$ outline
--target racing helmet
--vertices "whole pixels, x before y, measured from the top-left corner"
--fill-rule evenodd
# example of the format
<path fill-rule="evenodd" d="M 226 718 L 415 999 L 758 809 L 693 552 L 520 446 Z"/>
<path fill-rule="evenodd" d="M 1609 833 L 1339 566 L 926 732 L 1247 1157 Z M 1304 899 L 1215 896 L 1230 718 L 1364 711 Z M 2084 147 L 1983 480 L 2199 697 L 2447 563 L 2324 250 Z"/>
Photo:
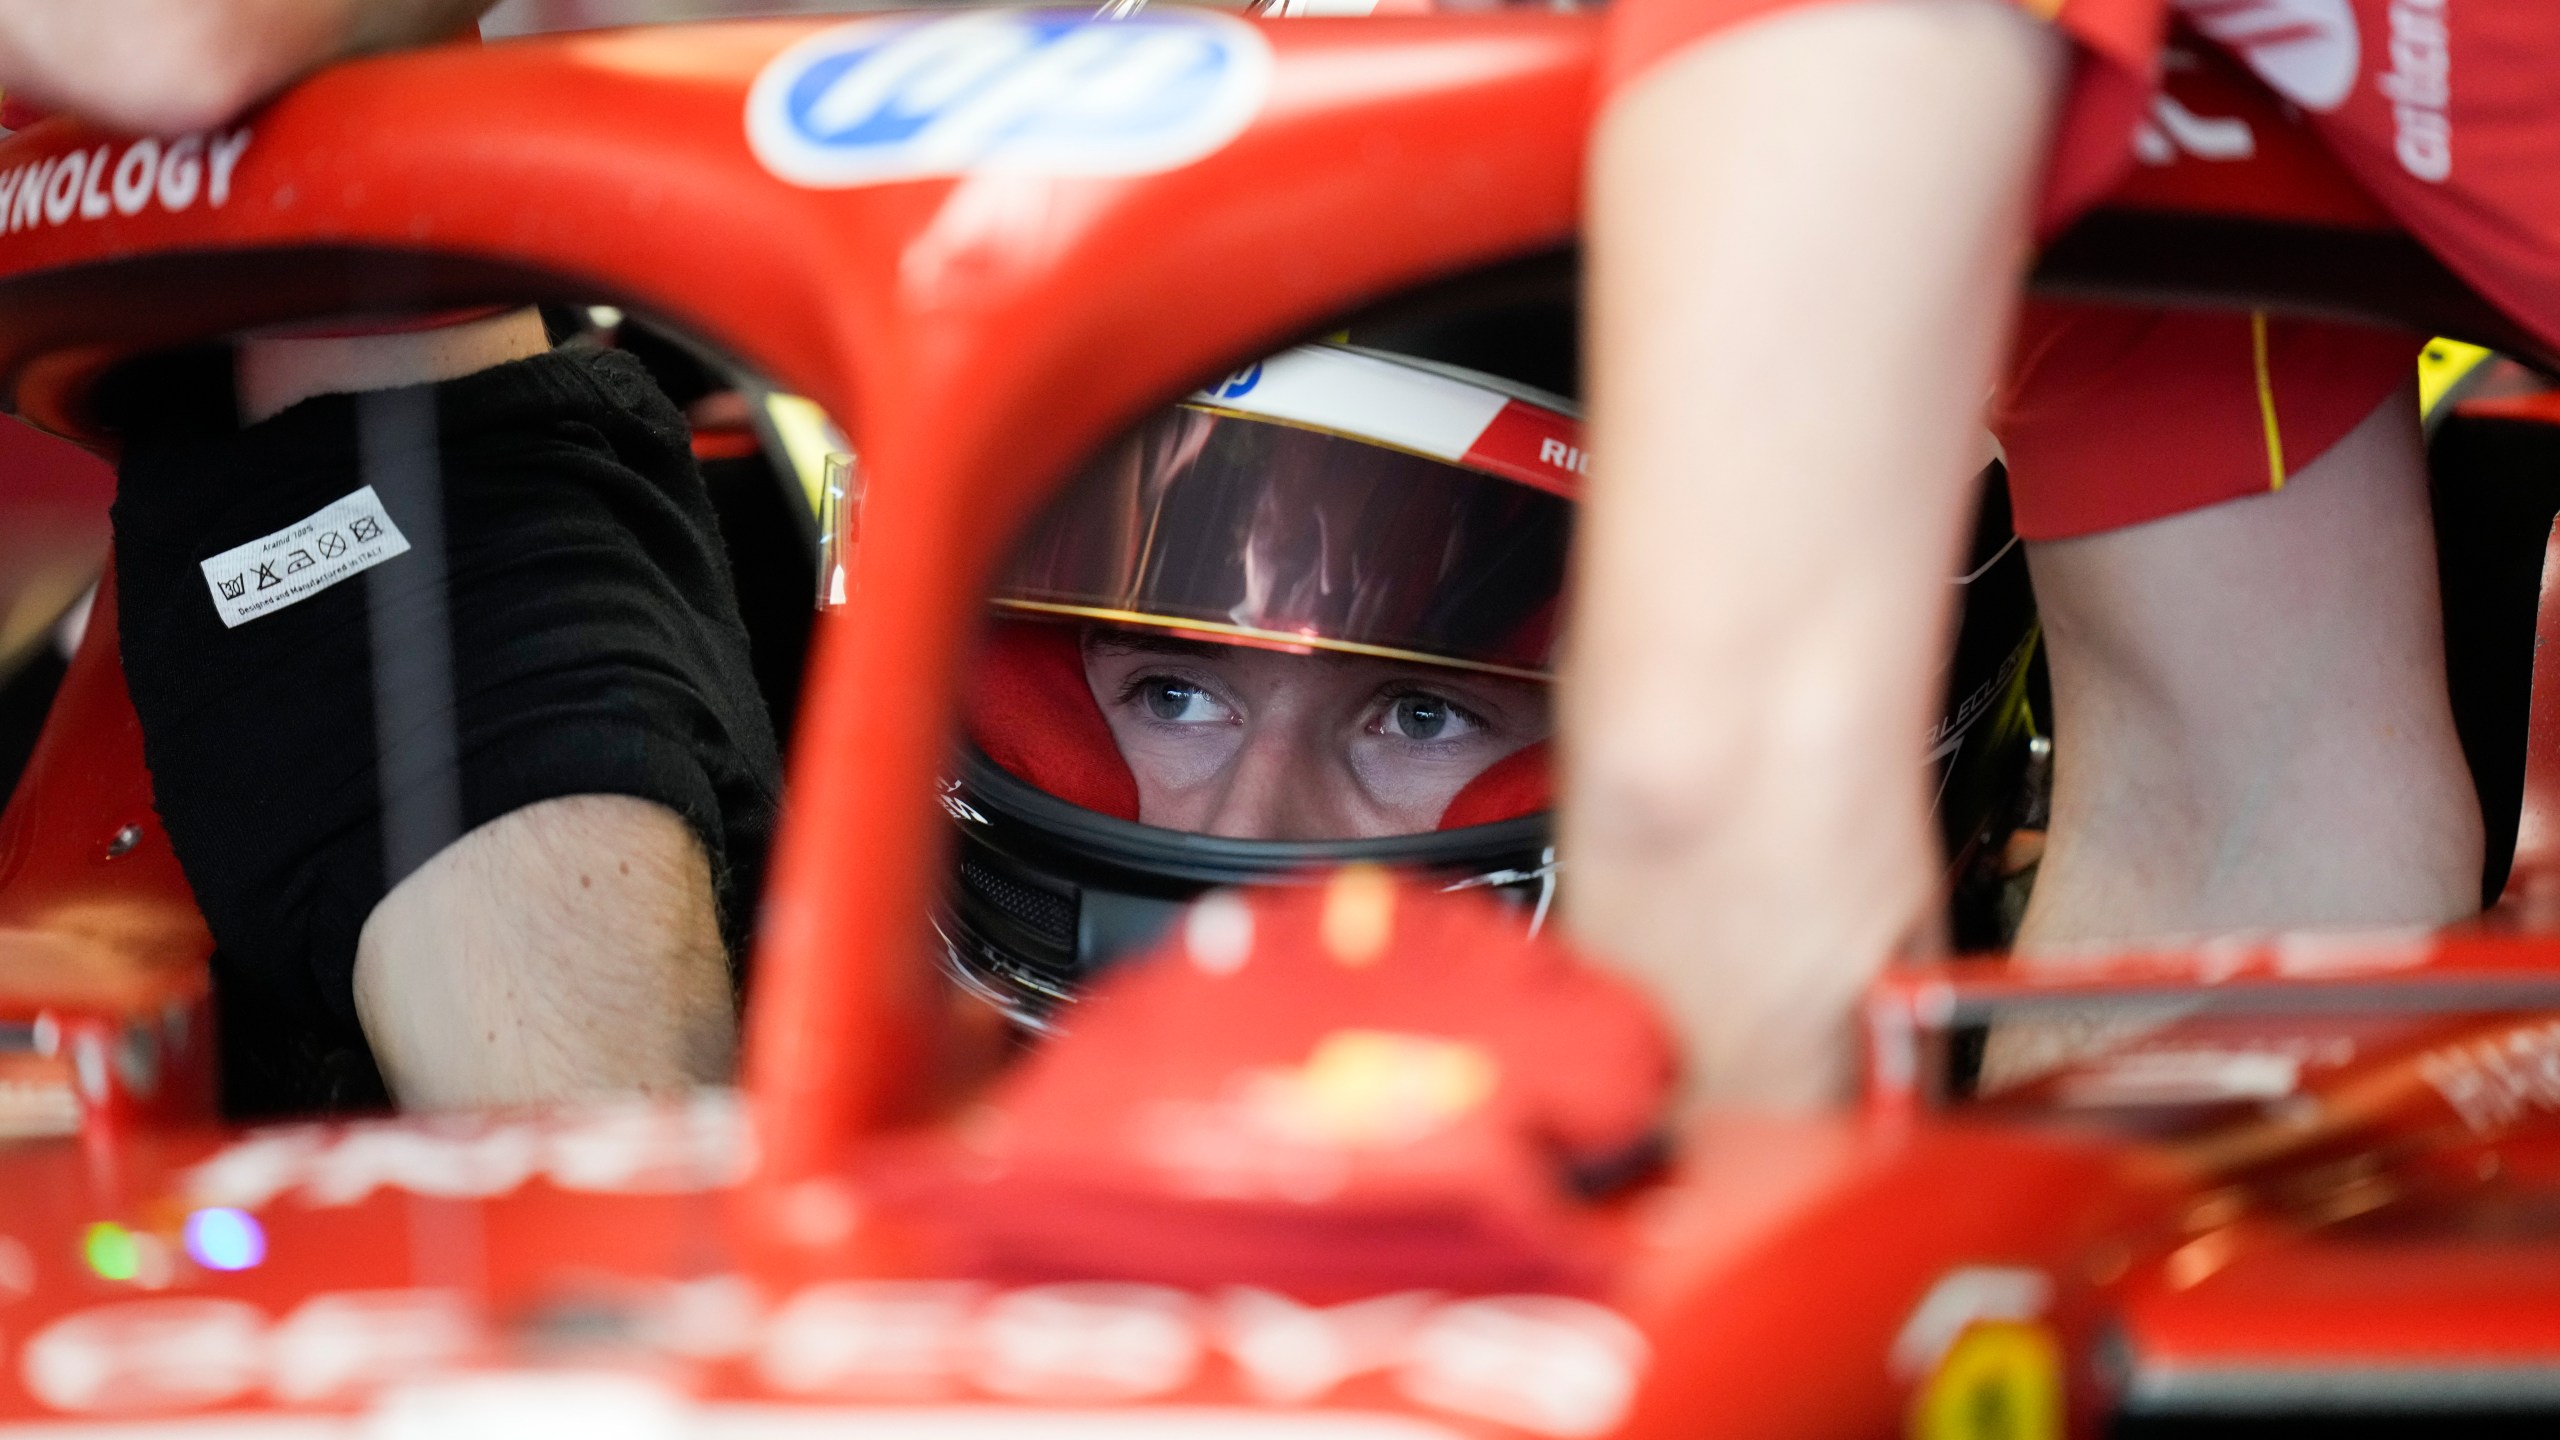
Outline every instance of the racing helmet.
<path fill-rule="evenodd" d="M 1541 737 L 1497 760 L 1459 788 L 1427 830 L 1394 835 L 1239 838 L 1141 823 L 1138 785 L 1088 681 L 1086 653 L 1097 635 L 1154 635 L 1185 643 L 1305 656 L 1349 656 L 1544 687 L 1549 680 L 1583 458 L 1580 424 L 1570 401 L 1478 372 L 1338 342 L 1298 347 L 1240 371 L 1151 417 L 1079 475 L 1033 525 L 992 588 L 989 619 L 965 694 L 965 736 L 943 798 L 958 831 L 957 876 L 937 926 L 951 977 L 1036 1031 L 1088 976 L 1152 940 L 1182 906 L 1212 887 L 1284 880 L 1336 865 L 1363 861 L 1436 875 L 1453 888 L 1484 888 L 1516 899 L 1528 926 L 1542 925 L 1554 893 L 1547 745 Z"/>
<path fill-rule="evenodd" d="M 1289 881 L 1353 862 L 1396 867 L 1509 901 L 1532 932 L 1548 920 L 1558 881 L 1547 742 L 1528 743 L 1475 774 L 1426 827 L 1394 835 L 1239 838 L 1141 823 L 1138 785 L 1089 682 L 1086 649 L 1096 635 L 1135 634 L 1290 654 L 1364 656 L 1447 673 L 1547 685 L 1560 632 L 1567 556 L 1587 462 L 1576 405 L 1550 392 L 1470 368 L 1343 342 L 1300 346 L 1231 375 L 1150 418 L 1078 475 L 1033 524 L 994 582 L 979 652 L 965 682 L 964 735 L 941 797 L 957 833 L 955 875 L 935 924 L 949 977 L 1035 1032 L 1050 1029 L 1087 978 L 1154 941 L 1188 903 L 1214 887 Z M 1996 460 L 1985 470 L 1976 533 L 1959 573 L 1961 622 L 1944 675 L 1946 708 L 1928 738 L 1956 941 L 1969 948 L 2003 943 L 2021 892 L 2001 858 L 2009 832 L 2041 823 L 2047 763 L 2031 700 L 2039 644 L 2032 594 Z M 1459 346 L 1461 354 L 1529 369 L 1500 346 Z"/>

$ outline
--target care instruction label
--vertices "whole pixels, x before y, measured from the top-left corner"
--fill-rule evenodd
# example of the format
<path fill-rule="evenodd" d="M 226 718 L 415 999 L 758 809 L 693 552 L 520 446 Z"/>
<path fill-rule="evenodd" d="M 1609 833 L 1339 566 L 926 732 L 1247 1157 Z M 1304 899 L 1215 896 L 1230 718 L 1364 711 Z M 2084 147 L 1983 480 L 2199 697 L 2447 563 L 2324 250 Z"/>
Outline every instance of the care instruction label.
<path fill-rule="evenodd" d="M 285 528 L 201 561 L 201 568 L 225 628 L 232 628 L 300 601 L 407 551 L 412 547 L 386 513 L 373 487 L 366 486 Z"/>

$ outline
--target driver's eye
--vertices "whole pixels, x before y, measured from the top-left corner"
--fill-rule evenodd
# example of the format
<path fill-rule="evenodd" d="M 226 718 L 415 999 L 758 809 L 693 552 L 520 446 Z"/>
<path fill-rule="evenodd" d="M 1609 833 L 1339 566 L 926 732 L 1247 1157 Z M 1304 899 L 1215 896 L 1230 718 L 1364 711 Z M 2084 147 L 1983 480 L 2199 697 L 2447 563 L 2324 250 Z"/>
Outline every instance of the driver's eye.
<path fill-rule="evenodd" d="M 1213 718 L 1214 703 L 1199 686 L 1175 679 L 1158 678 L 1141 681 L 1138 687 L 1140 699 L 1154 719 L 1169 722 L 1202 722 Z"/>
<path fill-rule="evenodd" d="M 1392 733 L 1411 740 L 1426 741 L 1441 738 L 1458 722 L 1451 703 L 1439 697 L 1425 694 L 1412 694 L 1396 698 L 1388 713 L 1388 726 Z"/>

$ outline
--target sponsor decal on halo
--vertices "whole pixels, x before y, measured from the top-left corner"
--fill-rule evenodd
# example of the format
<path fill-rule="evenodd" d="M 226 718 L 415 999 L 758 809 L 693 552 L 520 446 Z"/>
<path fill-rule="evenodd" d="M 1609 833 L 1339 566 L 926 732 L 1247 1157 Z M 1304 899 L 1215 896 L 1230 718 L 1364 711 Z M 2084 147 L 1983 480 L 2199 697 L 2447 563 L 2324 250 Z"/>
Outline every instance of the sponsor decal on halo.
<path fill-rule="evenodd" d="M 1099 22 L 1082 11 L 984 11 L 937 18 L 883 18 L 837 26 L 792 46 L 766 65 L 747 97 L 746 128 L 751 149 L 772 174 L 810 187 L 845 187 L 996 169 L 1067 175 L 1129 175 L 1176 168 L 1220 149 L 1249 123 L 1266 95 L 1272 66 L 1267 43 L 1251 25 L 1215 13 L 1179 12 Z"/>
<path fill-rule="evenodd" d="M 1217 384 L 1198 393 L 1201 399 L 1210 401 L 1239 399 L 1250 394 L 1260 383 L 1263 371 L 1262 363 L 1257 362 L 1228 376 Z"/>
<path fill-rule="evenodd" d="M 134 217 L 154 205 L 169 214 L 188 211 L 201 199 L 208 208 L 221 209 L 230 197 L 235 171 L 253 135 L 249 128 L 87 146 L 0 171 L 0 231 L 11 233 L 116 215 Z"/>

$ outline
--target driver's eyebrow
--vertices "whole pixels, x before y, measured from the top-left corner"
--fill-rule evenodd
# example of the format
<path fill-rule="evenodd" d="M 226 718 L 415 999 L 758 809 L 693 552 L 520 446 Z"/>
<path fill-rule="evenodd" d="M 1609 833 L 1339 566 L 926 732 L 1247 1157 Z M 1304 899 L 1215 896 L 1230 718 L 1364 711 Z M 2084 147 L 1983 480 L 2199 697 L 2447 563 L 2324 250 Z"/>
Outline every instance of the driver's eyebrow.
<path fill-rule="evenodd" d="M 1170 655 L 1201 659 L 1214 658 L 1233 647 L 1207 641 L 1185 639 L 1167 635 L 1121 631 L 1096 635 L 1087 642 L 1092 650 L 1106 654 L 1137 654 Z"/>

